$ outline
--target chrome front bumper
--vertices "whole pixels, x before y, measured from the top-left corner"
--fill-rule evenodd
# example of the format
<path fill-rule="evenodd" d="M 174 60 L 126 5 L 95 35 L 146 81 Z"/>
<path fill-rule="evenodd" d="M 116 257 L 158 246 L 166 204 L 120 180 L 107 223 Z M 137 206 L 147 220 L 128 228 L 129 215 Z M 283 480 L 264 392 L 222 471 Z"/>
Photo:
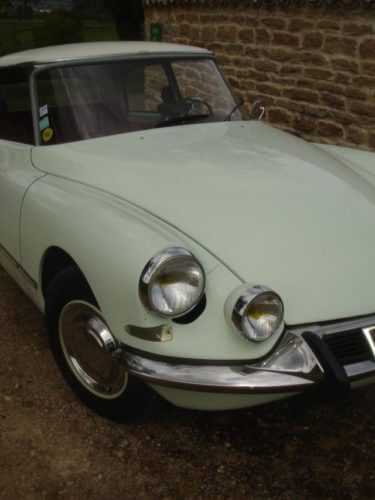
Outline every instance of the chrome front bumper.
<path fill-rule="evenodd" d="M 197 360 L 177 360 L 153 357 L 131 350 L 124 345 L 113 354 L 120 362 L 125 363 L 130 374 L 150 384 L 203 392 L 255 394 L 298 393 L 317 387 L 331 386 L 349 388 L 352 381 L 356 381 L 369 377 L 375 377 L 375 334 L 368 339 L 363 331 L 375 324 L 375 316 L 369 318 L 325 326 L 316 325 L 287 331 L 275 350 L 265 359 L 255 362 L 204 362 Z M 368 359 L 346 365 L 341 364 L 328 347 L 326 341 L 329 336 L 358 330 L 363 333 L 368 343 L 369 352 Z"/>

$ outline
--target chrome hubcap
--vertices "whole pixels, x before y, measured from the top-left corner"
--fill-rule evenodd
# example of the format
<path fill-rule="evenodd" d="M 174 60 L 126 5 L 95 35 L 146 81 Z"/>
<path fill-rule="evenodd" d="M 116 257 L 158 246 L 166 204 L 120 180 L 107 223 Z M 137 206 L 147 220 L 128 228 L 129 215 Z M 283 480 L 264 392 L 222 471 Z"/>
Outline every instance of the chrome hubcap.
<path fill-rule="evenodd" d="M 65 358 L 75 376 L 91 393 L 106 399 L 113 399 L 119 396 L 125 389 L 127 382 L 127 372 L 124 366 L 118 363 L 112 355 L 118 346 L 116 341 L 98 310 L 87 302 L 75 301 L 67 304 L 61 312 L 59 324 L 59 335 L 62 348 Z"/>

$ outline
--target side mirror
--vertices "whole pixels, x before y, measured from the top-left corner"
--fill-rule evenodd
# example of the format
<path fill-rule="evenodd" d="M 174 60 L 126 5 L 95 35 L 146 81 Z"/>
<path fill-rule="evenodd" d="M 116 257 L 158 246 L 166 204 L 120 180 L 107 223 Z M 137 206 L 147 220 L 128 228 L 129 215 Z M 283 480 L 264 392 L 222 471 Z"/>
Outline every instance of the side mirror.
<path fill-rule="evenodd" d="M 263 117 L 266 109 L 266 105 L 265 101 L 261 100 L 256 100 L 253 104 L 251 111 L 251 116 L 256 119 L 260 121 Z"/>

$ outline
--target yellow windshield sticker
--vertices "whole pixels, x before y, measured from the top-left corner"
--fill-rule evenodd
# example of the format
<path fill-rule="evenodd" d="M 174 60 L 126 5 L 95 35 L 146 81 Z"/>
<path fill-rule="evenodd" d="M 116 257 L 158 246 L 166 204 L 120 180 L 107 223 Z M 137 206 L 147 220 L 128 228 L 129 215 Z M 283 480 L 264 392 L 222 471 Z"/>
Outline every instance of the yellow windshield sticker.
<path fill-rule="evenodd" d="M 53 131 L 52 128 L 48 127 L 49 128 L 44 129 L 42 133 L 42 138 L 44 142 L 48 142 L 52 139 L 53 135 Z"/>

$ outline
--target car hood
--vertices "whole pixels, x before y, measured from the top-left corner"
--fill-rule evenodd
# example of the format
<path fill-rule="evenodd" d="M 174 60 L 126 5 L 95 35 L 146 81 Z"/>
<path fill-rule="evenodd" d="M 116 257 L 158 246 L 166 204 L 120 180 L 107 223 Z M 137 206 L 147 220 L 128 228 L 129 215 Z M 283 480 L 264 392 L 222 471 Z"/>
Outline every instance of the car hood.
<path fill-rule="evenodd" d="M 357 316 L 375 312 L 375 189 L 370 175 L 313 145 L 259 122 L 224 122 L 204 125 L 200 124 L 156 129 L 142 133 L 137 132 L 61 145 L 35 148 L 32 153 L 33 164 L 43 171 L 93 186 L 126 200 L 157 216 L 187 234 L 214 255 L 244 282 L 268 285 L 284 299 L 287 323 L 297 324 Z"/>

